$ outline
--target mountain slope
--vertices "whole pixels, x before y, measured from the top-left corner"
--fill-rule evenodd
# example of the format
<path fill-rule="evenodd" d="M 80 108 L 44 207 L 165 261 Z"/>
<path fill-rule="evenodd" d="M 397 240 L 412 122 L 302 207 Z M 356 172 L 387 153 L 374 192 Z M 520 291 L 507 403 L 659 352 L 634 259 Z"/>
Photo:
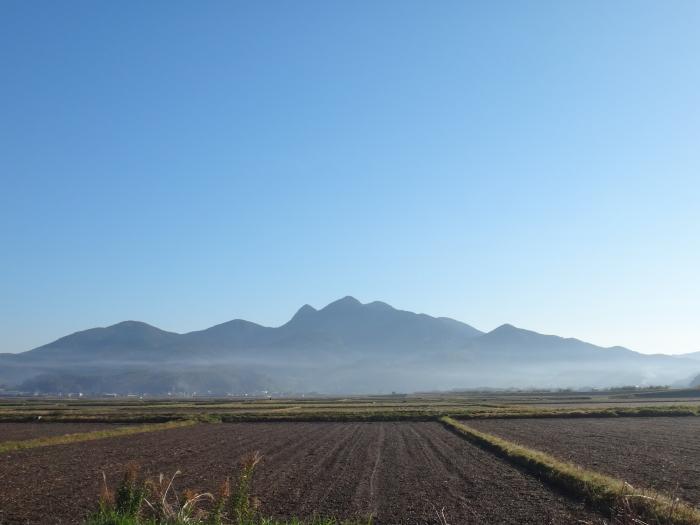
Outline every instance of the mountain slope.
<path fill-rule="evenodd" d="M 545 335 L 532 331 L 518 328 L 508 324 L 504 324 L 472 342 L 472 346 L 489 353 L 492 357 L 499 356 L 514 358 L 525 355 L 530 359 L 559 360 L 586 360 L 605 359 L 615 357 L 641 357 L 641 355 L 622 347 L 604 348 L 572 338 L 564 338 L 553 335 Z"/>
<path fill-rule="evenodd" d="M 147 352 L 152 356 L 159 352 L 163 352 L 179 338 L 178 334 L 164 331 L 142 322 L 134 321 L 125 321 L 108 327 L 91 329 L 75 333 L 61 338 L 53 342 L 22 354 L 28 358 L 42 359 L 46 356 L 53 358 L 76 359 L 115 358 L 120 359 L 129 357 L 134 358 L 143 358 Z"/>
<path fill-rule="evenodd" d="M 620 347 L 605 349 L 582 341 L 541 334 L 505 324 L 487 334 L 458 321 L 399 310 L 379 301 L 365 304 L 347 296 L 318 310 L 306 304 L 284 325 L 273 328 L 238 319 L 195 332 L 179 334 L 134 321 L 78 332 L 23 354 L 0 356 L 0 383 L 18 385 L 25 390 L 54 392 L 72 389 L 98 393 L 107 391 L 164 393 L 209 390 L 218 393 L 270 390 L 302 392 L 354 393 L 426 390 L 489 386 L 500 387 L 608 386 L 624 384 L 669 383 L 689 375 L 688 369 L 700 371 L 700 363 L 689 359 L 642 355 Z"/>

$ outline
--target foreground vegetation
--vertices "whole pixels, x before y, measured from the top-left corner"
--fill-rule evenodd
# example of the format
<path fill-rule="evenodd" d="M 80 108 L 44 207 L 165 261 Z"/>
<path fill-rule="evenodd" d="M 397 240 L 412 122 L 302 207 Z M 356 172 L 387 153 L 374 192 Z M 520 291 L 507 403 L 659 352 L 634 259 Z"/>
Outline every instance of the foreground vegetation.
<path fill-rule="evenodd" d="M 700 511 L 676 499 L 651 491 L 640 491 L 621 480 L 559 460 L 548 454 L 522 446 L 490 434 L 478 431 L 451 418 L 445 417 L 440 420 L 447 428 L 473 443 L 530 472 L 546 482 L 568 493 L 582 497 L 591 505 L 614 518 L 618 513 L 629 519 L 619 520 L 625 523 L 667 525 L 700 525 Z"/>
<path fill-rule="evenodd" d="M 99 510 L 87 519 L 86 525 L 371 525 L 371 519 L 350 521 L 338 521 L 332 518 L 316 517 L 306 521 L 295 518 L 280 520 L 266 517 L 260 512 L 258 500 L 251 495 L 252 482 L 255 469 L 261 458 L 257 452 L 243 459 L 240 464 L 240 470 L 233 487 L 228 479 L 223 482 L 216 496 L 210 493 L 197 493 L 187 490 L 179 497 L 173 487 L 173 483 L 179 472 L 168 478 L 162 475 L 156 480 L 139 480 L 137 467 L 131 464 L 117 490 L 110 490 L 104 477 L 100 499 Z"/>

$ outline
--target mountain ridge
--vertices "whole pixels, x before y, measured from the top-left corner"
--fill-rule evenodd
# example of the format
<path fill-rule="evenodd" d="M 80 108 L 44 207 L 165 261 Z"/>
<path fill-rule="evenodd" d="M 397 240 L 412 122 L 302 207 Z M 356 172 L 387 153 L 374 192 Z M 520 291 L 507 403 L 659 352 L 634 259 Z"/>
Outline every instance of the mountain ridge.
<path fill-rule="evenodd" d="M 397 309 L 379 300 L 364 304 L 349 295 L 318 309 L 306 303 L 285 323 L 273 328 L 238 318 L 200 330 L 183 333 L 165 331 L 147 323 L 132 320 L 76 332 L 26 352 L 0 357 L 0 383 L 40 392 L 53 392 L 67 385 L 102 390 L 112 385 L 119 388 L 160 394 L 173 391 L 214 390 L 221 394 L 256 388 L 299 392 L 366 393 L 464 388 L 476 386 L 511 387 L 617 386 L 623 384 L 668 383 L 685 379 L 694 366 L 699 374 L 700 363 L 691 359 L 643 355 L 623 347 L 600 347 L 578 339 L 542 334 L 506 323 L 486 333 L 458 320 Z"/>

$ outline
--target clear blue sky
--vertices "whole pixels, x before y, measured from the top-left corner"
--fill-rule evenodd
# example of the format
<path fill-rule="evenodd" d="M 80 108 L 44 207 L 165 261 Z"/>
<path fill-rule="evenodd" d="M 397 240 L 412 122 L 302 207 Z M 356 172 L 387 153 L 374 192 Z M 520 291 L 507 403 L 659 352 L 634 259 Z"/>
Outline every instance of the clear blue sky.
<path fill-rule="evenodd" d="M 4 0 L 0 12 L 0 351 L 23 351 L 73 331 L 136 318 L 176 332 L 198 329 L 238 317 L 273 325 L 286 321 L 303 302 L 318 306 L 350 293 L 364 302 L 379 299 L 405 309 L 450 316 L 489 331 L 503 322 L 607 345 L 620 344 L 645 352 L 700 351 L 700 3 L 696 1 L 426 1 L 140 2 Z"/>

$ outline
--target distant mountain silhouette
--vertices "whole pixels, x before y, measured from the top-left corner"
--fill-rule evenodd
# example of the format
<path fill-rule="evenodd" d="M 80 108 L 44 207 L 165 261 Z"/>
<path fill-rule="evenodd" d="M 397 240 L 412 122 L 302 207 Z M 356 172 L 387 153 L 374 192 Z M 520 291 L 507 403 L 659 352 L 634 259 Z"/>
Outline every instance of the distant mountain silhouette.
<path fill-rule="evenodd" d="M 688 358 L 643 355 L 621 347 L 603 348 L 575 339 L 540 334 L 505 324 L 486 334 L 460 321 L 399 310 L 383 302 L 361 303 L 353 297 L 344 297 L 319 310 L 304 304 L 286 324 L 272 328 L 237 319 L 204 330 L 181 334 L 164 331 L 142 322 L 127 321 L 111 326 L 78 332 L 22 354 L 0 354 L 0 384 L 14 385 L 23 391 L 54 392 L 72 391 L 164 394 L 170 392 L 251 393 L 264 390 L 292 392 L 359 393 L 486 387 L 551 387 L 610 386 L 629 384 L 664 384 L 677 382 L 700 370 L 700 362 Z"/>
<path fill-rule="evenodd" d="M 98 357 L 111 358 L 116 356 L 120 358 L 137 357 L 163 349 L 175 343 L 180 336 L 175 333 L 167 332 L 142 322 L 134 321 L 126 321 L 104 328 L 94 328 L 69 335 L 24 354 L 28 357 L 37 358 L 47 356 L 54 358 L 62 357 L 69 359 L 94 359 Z"/>

